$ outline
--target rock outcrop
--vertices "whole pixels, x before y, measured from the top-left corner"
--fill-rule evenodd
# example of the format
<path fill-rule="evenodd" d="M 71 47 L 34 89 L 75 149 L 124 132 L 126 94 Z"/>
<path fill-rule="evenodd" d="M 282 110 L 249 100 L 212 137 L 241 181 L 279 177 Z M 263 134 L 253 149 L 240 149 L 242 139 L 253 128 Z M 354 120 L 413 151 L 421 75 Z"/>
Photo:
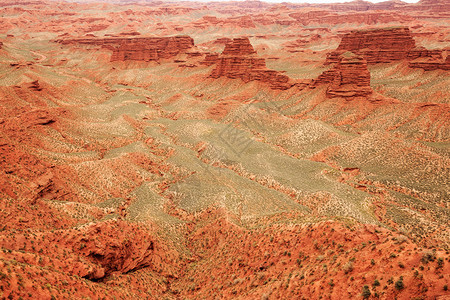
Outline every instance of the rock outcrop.
<path fill-rule="evenodd" d="M 373 90 L 370 86 L 370 73 L 367 68 L 367 62 L 360 56 L 358 56 L 350 52 L 346 52 L 339 56 L 339 62 L 331 69 L 324 72 L 313 82 L 312 87 L 315 87 L 322 84 L 329 84 L 326 93 L 327 97 L 331 98 L 338 97 L 350 98 L 357 97 L 366 97 L 372 94 Z"/>
<path fill-rule="evenodd" d="M 427 11 L 427 10 L 434 13 L 443 14 L 448 13 L 450 10 L 450 4 L 448 1 L 444 0 L 420 0 L 414 7 L 418 10 L 422 11 Z"/>
<path fill-rule="evenodd" d="M 256 53 L 248 38 L 236 38 L 226 45 L 224 50 L 220 57 L 218 57 L 215 69 L 211 73 L 210 77 L 214 78 L 218 78 L 223 76 L 234 79 L 239 78 L 246 82 L 253 81 L 255 80 L 270 83 L 271 88 L 284 90 L 289 88 L 293 85 L 290 81 L 290 78 L 278 71 L 267 69 L 264 58 L 260 58 L 256 57 Z M 212 62 L 215 58 L 211 55 L 208 60 Z"/>
<path fill-rule="evenodd" d="M 449 49 L 437 49 L 429 50 L 422 47 L 412 50 L 407 58 L 411 61 L 407 64 L 411 68 L 420 68 L 426 71 L 430 71 L 439 69 L 446 70 L 450 70 L 450 60 Z"/>
<path fill-rule="evenodd" d="M 408 58 L 409 53 L 415 48 L 415 42 L 410 33 L 409 27 L 394 27 L 392 28 L 373 29 L 353 31 L 343 36 L 340 44 L 336 50 L 328 54 L 326 63 L 337 63 L 341 54 L 347 51 L 350 51 L 361 56 L 366 60 L 368 64 L 385 63 L 402 60 Z"/>
<path fill-rule="evenodd" d="M 250 42 L 248 38 L 235 38 L 230 42 L 225 45 L 225 49 L 223 50 L 222 55 L 233 56 L 245 56 L 249 55 L 256 54 L 256 52 Z"/>
<path fill-rule="evenodd" d="M 89 38 L 67 39 L 57 40 L 58 43 L 66 44 L 93 45 L 112 50 L 111 61 L 126 61 L 130 60 L 139 61 L 155 61 L 161 59 L 165 59 L 173 57 L 180 53 L 183 53 L 194 46 L 194 42 L 192 38 L 188 36 L 175 36 L 171 37 L 144 37 L 124 38 L 120 37 L 102 38 Z"/>
<path fill-rule="evenodd" d="M 443 59 L 443 50 L 439 49 L 434 49 L 430 50 L 423 47 L 416 47 L 415 42 L 411 35 L 408 27 L 395 27 L 393 28 L 375 29 L 355 31 L 350 32 L 343 37 L 340 44 L 336 50 L 328 54 L 325 64 L 336 63 L 340 61 L 341 54 L 350 51 L 363 57 L 369 64 L 386 63 L 403 60 L 408 60 L 410 68 L 421 68 L 427 71 L 439 69 L 448 70 L 450 67 L 447 59 Z"/>
<path fill-rule="evenodd" d="M 425 70 L 426 71 L 430 71 L 439 69 L 446 70 L 450 70 L 450 55 L 447 55 L 446 60 L 440 59 L 436 57 L 431 57 L 419 58 L 409 62 L 408 66 L 412 68 L 420 68 Z"/>
<path fill-rule="evenodd" d="M 289 13 L 289 16 L 297 22 L 304 26 L 312 24 L 324 24 L 335 25 L 344 23 L 351 24 L 359 24 L 376 25 L 376 24 L 393 22 L 402 23 L 407 23 L 415 20 L 412 17 L 396 13 L 397 12 L 377 11 L 368 11 L 340 12 L 340 13 L 327 10 L 315 10 Z"/>
<path fill-rule="evenodd" d="M 442 58 L 442 50 L 440 49 L 436 49 L 430 50 L 423 47 L 419 47 L 412 49 L 408 54 L 407 59 L 409 60 L 413 60 L 423 58 L 431 58 L 441 60 Z"/>
<path fill-rule="evenodd" d="M 215 53 L 208 53 L 207 55 L 206 53 L 204 60 L 199 63 L 205 65 L 210 66 L 216 64 L 219 60 L 219 55 Z"/>
<path fill-rule="evenodd" d="M 240 16 L 224 18 L 219 18 L 215 16 L 203 16 L 202 18 L 192 23 L 195 28 L 199 28 L 204 29 L 212 26 L 215 27 L 221 27 L 242 28 L 255 28 L 256 26 L 253 21 L 251 16 Z"/>
<path fill-rule="evenodd" d="M 423 47 L 416 47 L 415 42 L 410 33 L 409 29 L 405 27 L 396 27 L 392 28 L 353 31 L 345 35 L 342 39 L 340 44 L 336 50 L 328 54 L 325 64 L 336 63 L 340 61 L 340 56 L 348 50 L 361 56 L 366 60 L 368 64 L 386 63 L 403 60 L 409 60 L 408 66 L 412 68 L 421 68 L 427 71 L 439 69 L 446 70 L 450 69 L 448 58 L 443 60 L 443 50 L 439 49 L 434 49 L 430 50 Z"/>

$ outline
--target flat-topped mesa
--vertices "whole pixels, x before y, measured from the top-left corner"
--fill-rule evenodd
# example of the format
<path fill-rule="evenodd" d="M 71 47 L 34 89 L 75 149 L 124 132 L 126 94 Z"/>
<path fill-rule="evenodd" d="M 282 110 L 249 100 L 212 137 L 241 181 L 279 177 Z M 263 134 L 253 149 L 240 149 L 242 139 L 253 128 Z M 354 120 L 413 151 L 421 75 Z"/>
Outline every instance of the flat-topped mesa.
<path fill-rule="evenodd" d="M 368 64 L 385 63 L 402 60 L 407 58 L 410 51 L 415 48 L 415 42 L 410 33 L 409 28 L 405 27 L 394 27 L 390 28 L 385 28 L 353 31 L 343 36 L 340 44 L 336 50 L 328 54 L 327 57 L 326 64 L 338 62 L 340 54 L 349 51 L 361 56 L 366 60 Z"/>
<path fill-rule="evenodd" d="M 327 98 L 342 97 L 347 98 L 362 97 L 366 97 L 372 94 L 373 90 L 370 86 L 370 73 L 367 68 L 367 63 L 364 58 L 351 52 L 346 52 L 339 56 L 339 62 L 331 69 L 322 73 L 313 83 L 311 87 L 315 87 L 321 84 L 329 84 L 326 92 Z"/>
<path fill-rule="evenodd" d="M 236 38 L 226 45 L 222 54 L 217 57 L 211 54 L 205 58 L 204 64 L 211 65 L 215 63 L 216 65 L 209 77 L 213 78 L 226 77 L 233 79 L 241 78 L 244 82 L 255 81 L 260 81 L 269 83 L 271 88 L 284 90 L 293 86 L 293 84 L 288 76 L 285 75 L 278 71 L 267 69 L 264 58 L 259 58 L 255 56 L 256 52 L 248 39 L 249 38 Z"/>
<path fill-rule="evenodd" d="M 184 52 L 194 46 L 194 43 L 192 38 L 185 36 L 176 36 L 178 37 L 156 38 L 151 40 L 147 40 L 129 43 L 122 43 L 119 47 L 114 49 L 111 57 L 111 61 L 124 61 L 128 60 L 143 61 L 150 61 L 169 58 L 173 57 L 180 53 Z"/>
<path fill-rule="evenodd" d="M 246 56 L 254 54 L 256 54 L 256 52 L 250 42 L 247 36 L 243 38 L 235 38 L 230 42 L 225 45 L 225 49 L 223 50 L 222 55 L 233 56 Z"/>
<path fill-rule="evenodd" d="M 93 45 L 112 50 L 111 61 L 126 61 L 130 60 L 139 61 L 150 61 L 168 58 L 175 56 L 180 53 L 183 53 L 194 46 L 194 42 L 192 38 L 188 36 L 174 36 L 172 37 L 134 37 L 128 38 L 122 37 L 100 38 L 88 38 L 68 39 L 56 40 L 57 43 L 68 44 Z"/>

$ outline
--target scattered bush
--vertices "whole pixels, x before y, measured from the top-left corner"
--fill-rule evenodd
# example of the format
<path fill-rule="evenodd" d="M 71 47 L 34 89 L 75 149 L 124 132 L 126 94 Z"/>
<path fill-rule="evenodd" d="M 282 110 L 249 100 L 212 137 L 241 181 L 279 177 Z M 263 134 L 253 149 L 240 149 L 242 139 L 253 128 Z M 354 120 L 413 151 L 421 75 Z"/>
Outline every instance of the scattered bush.
<path fill-rule="evenodd" d="M 431 251 L 427 251 L 423 253 L 421 261 L 426 264 L 427 263 L 431 261 L 434 261 L 436 258 L 435 253 Z"/>
<path fill-rule="evenodd" d="M 375 279 L 373 285 L 374 286 L 380 286 L 380 283 L 378 279 Z"/>
<path fill-rule="evenodd" d="M 371 295 L 371 293 L 369 288 L 366 284 L 364 287 L 363 285 L 362 293 L 363 299 L 368 299 Z"/>
<path fill-rule="evenodd" d="M 443 258 L 438 258 L 437 262 L 438 266 L 438 268 L 443 268 L 444 262 Z"/>
<path fill-rule="evenodd" d="M 400 278 L 395 284 L 395 288 L 398 290 L 400 290 L 404 289 L 404 284 L 402 278 Z"/>

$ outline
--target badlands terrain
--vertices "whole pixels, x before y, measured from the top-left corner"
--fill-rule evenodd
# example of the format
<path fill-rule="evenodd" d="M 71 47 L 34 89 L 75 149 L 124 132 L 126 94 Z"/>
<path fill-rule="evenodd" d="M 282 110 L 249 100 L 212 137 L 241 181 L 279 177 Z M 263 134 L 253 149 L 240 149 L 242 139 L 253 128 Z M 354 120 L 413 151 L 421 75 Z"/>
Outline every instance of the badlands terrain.
<path fill-rule="evenodd" d="M 320 5 L 245 1 L 240 2 L 92 1 L 1 0 L 0 11 L 0 299 L 450 299 L 450 4 L 448 0 L 422 0 L 414 5 L 395 0 L 375 4 L 363 1 Z"/>

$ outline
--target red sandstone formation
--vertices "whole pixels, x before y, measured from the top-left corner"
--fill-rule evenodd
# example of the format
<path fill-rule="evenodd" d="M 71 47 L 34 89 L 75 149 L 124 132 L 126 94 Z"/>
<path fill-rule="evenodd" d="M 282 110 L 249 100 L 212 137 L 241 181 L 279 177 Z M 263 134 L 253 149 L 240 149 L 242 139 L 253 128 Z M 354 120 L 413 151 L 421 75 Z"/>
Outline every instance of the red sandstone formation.
<path fill-rule="evenodd" d="M 312 34 L 308 35 L 300 36 L 302 38 L 299 38 L 293 41 L 288 42 L 284 44 L 283 45 L 286 50 L 287 51 L 292 53 L 299 52 L 298 48 L 302 48 L 311 43 L 319 41 L 322 38 L 320 34 Z"/>
<path fill-rule="evenodd" d="M 188 36 L 176 36 L 172 37 L 148 37 L 126 38 L 90 38 L 68 39 L 57 40 L 57 42 L 64 44 L 94 45 L 109 49 L 113 51 L 111 58 L 111 61 L 126 61 L 130 60 L 141 61 L 152 61 L 162 59 L 170 58 L 191 48 L 194 46 L 194 42 L 192 38 Z"/>
<path fill-rule="evenodd" d="M 450 70 L 450 56 L 447 51 L 443 51 L 439 49 L 433 50 L 420 49 L 415 52 L 410 53 L 413 60 L 409 62 L 408 66 L 412 68 L 420 68 L 429 71 L 440 69 L 445 70 Z M 443 57 L 443 53 L 447 52 L 445 60 Z"/>
<path fill-rule="evenodd" d="M 316 24 L 326 24 L 335 25 L 345 23 L 375 25 L 381 23 L 388 23 L 390 22 L 407 23 L 415 20 L 409 16 L 402 15 L 392 12 L 384 12 L 380 11 L 374 12 L 358 12 L 338 13 L 326 10 L 312 10 L 310 11 L 290 13 L 289 16 L 294 19 L 299 23 L 303 25 Z"/>
<path fill-rule="evenodd" d="M 289 88 L 293 85 L 290 81 L 289 77 L 274 70 L 267 69 L 264 58 L 259 58 L 254 56 L 256 53 L 248 38 L 237 38 L 226 45 L 221 57 L 218 58 L 217 65 L 209 77 L 218 78 L 223 76 L 234 79 L 239 78 L 247 82 L 255 80 L 270 83 L 271 88 L 284 90 Z M 213 61 L 215 57 L 209 57 L 209 61 Z"/>
<path fill-rule="evenodd" d="M 428 11 L 429 11 L 435 14 L 445 14 L 449 12 L 450 10 L 450 4 L 448 1 L 444 0 L 420 0 L 416 5 L 409 9 L 410 10 L 413 10 L 415 7 L 417 11 Z"/>
<path fill-rule="evenodd" d="M 225 49 L 223 50 L 222 55 L 233 56 L 245 56 L 249 55 L 256 54 L 256 52 L 250 42 L 248 38 L 234 38 L 232 42 L 228 43 L 225 45 Z"/>
<path fill-rule="evenodd" d="M 313 85 L 314 87 L 321 84 L 329 84 L 326 94 L 328 98 L 339 97 L 349 98 L 358 97 L 366 97 L 374 92 L 370 86 L 370 73 L 367 68 L 367 62 L 361 57 L 350 52 L 346 52 L 339 57 L 339 62 L 330 70 L 324 72 L 314 81 Z"/>
<path fill-rule="evenodd" d="M 217 44 L 221 44 L 225 45 L 231 42 L 233 40 L 229 38 L 224 37 L 226 38 L 219 38 L 217 39 L 212 43 Z"/>
<path fill-rule="evenodd" d="M 421 68 L 425 70 L 434 70 L 438 69 L 449 70 L 448 62 L 442 58 L 442 50 L 438 49 L 429 50 L 423 47 L 415 47 L 415 42 L 410 33 L 409 29 L 405 27 L 398 27 L 394 28 L 376 29 L 367 30 L 353 31 L 345 35 L 342 39 L 340 44 L 336 50 L 328 54 L 325 64 L 340 62 L 340 55 L 346 51 L 350 51 L 359 55 L 366 59 L 368 64 L 385 63 L 402 60 L 410 60 L 409 66 L 412 68 Z"/>
<path fill-rule="evenodd" d="M 209 53 L 205 56 L 204 60 L 199 63 L 205 65 L 207 66 L 210 66 L 216 64 L 219 60 L 219 55 L 214 53 Z"/>
<path fill-rule="evenodd" d="M 230 26 L 242 28 L 254 28 L 256 27 L 250 16 L 241 16 L 226 18 L 218 18 L 214 16 L 204 16 L 203 18 L 193 23 L 194 27 L 201 28 L 206 28 L 210 26 Z"/>
<path fill-rule="evenodd" d="M 440 49 L 436 49 L 430 50 L 423 47 L 418 47 L 413 49 L 408 53 L 407 60 L 412 60 L 421 58 L 425 58 L 442 59 L 442 50 Z"/>
<path fill-rule="evenodd" d="M 417 59 L 410 62 L 409 62 L 408 66 L 412 68 L 420 68 L 429 71 L 440 69 L 445 70 L 450 70 L 450 56 L 446 56 L 448 57 L 444 60 L 440 60 L 431 58 L 427 58 Z"/>
<path fill-rule="evenodd" d="M 336 50 L 328 54 L 326 62 L 327 63 L 339 62 L 339 55 L 347 51 L 350 51 L 365 58 L 368 64 L 384 63 L 406 59 L 408 56 L 409 52 L 415 48 L 415 42 L 410 33 L 409 28 L 403 27 L 395 27 L 393 28 L 374 29 L 353 31 L 345 35 L 342 39 L 340 44 Z"/>

